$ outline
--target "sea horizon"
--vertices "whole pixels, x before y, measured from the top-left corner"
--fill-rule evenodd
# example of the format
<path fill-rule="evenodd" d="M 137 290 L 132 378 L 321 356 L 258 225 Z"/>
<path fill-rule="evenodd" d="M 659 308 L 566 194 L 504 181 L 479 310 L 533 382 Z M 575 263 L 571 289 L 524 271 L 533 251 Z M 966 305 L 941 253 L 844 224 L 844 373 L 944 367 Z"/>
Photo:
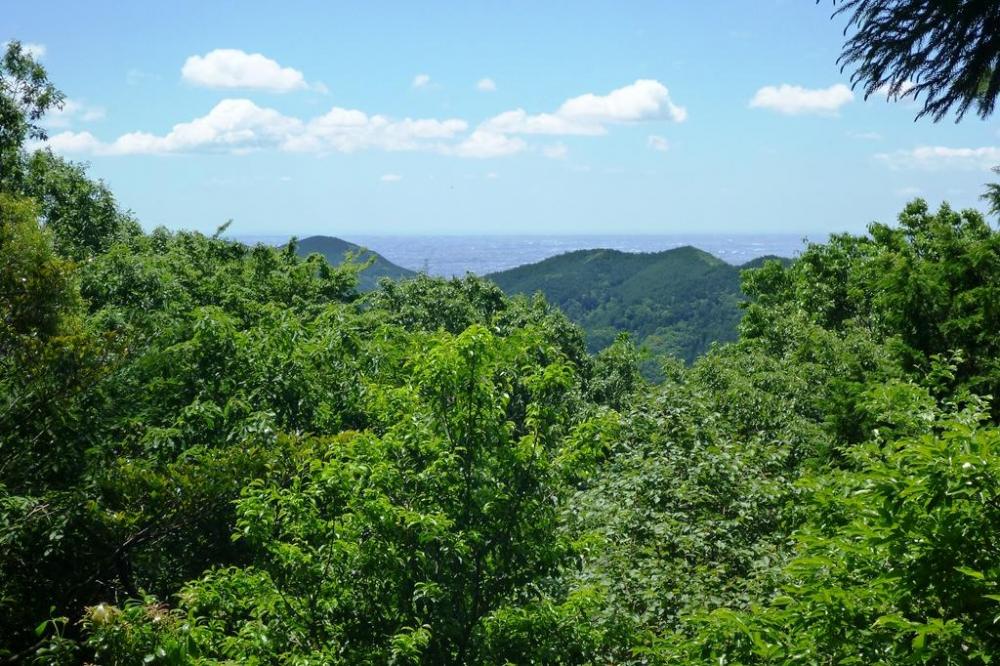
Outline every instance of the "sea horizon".
<path fill-rule="evenodd" d="M 294 236 L 300 239 L 318 235 L 334 236 L 374 251 L 393 263 L 408 269 L 442 277 L 462 276 L 466 274 L 485 275 L 533 263 L 568 252 L 592 249 L 606 249 L 637 253 L 657 252 L 691 245 L 734 265 L 739 265 L 763 256 L 796 257 L 805 247 L 807 242 L 823 242 L 829 234 L 767 233 L 680 233 L 658 234 L 366 234 L 310 233 L 306 234 L 239 234 L 226 237 L 249 244 L 281 245 Z"/>

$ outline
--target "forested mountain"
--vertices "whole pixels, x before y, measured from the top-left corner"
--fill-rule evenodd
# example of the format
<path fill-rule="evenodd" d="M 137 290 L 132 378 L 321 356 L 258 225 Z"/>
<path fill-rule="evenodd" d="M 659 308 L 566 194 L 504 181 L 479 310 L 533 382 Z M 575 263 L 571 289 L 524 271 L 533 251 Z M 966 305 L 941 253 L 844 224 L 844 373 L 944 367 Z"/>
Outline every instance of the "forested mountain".
<path fill-rule="evenodd" d="M 656 354 L 669 354 L 690 362 L 705 352 L 713 343 L 735 341 L 741 314 L 740 267 L 731 265 L 706 252 L 689 246 L 653 253 L 632 253 L 603 249 L 576 251 L 487 276 L 509 294 L 530 294 L 540 292 L 586 331 L 588 348 L 595 352 L 607 347 L 621 331 L 628 332 L 636 344 Z M 753 266 L 761 266 L 762 260 L 754 260 Z"/>
<path fill-rule="evenodd" d="M 14 664 L 76 665 L 631 664 L 886 664 L 991 664 L 1000 652 L 1000 335 L 1000 233 L 980 212 L 911 201 L 895 220 L 808 246 L 794 263 L 766 262 L 742 274 L 739 288 L 748 303 L 733 343 L 710 348 L 690 365 L 667 359 L 658 386 L 642 380 L 636 346 L 620 338 L 596 355 L 587 351 L 583 331 L 543 297 L 509 296 L 489 280 L 413 277 L 359 293 L 357 264 L 334 265 L 291 244 L 277 248 L 162 228 L 147 233 L 85 169 L 29 142 L 46 134 L 37 121 L 63 98 L 30 55 L 13 41 L 0 64 L 0 601 L 0 660 Z M 713 299 L 703 282 L 728 286 L 736 270 L 688 247 L 652 262 L 598 250 L 554 259 L 542 282 L 569 299 L 581 264 L 600 293 L 641 300 L 650 290 L 670 303 Z M 970 96 L 990 101 L 1000 84 Z"/>
<path fill-rule="evenodd" d="M 353 260 L 366 266 L 358 275 L 358 288 L 362 291 L 369 291 L 375 288 L 379 279 L 383 277 L 394 279 L 400 279 L 415 276 L 415 272 L 392 263 L 376 252 L 364 248 L 339 238 L 328 236 L 311 236 L 297 241 L 296 252 L 303 258 L 314 252 L 322 255 L 333 267 L 343 263 L 349 253 Z"/>

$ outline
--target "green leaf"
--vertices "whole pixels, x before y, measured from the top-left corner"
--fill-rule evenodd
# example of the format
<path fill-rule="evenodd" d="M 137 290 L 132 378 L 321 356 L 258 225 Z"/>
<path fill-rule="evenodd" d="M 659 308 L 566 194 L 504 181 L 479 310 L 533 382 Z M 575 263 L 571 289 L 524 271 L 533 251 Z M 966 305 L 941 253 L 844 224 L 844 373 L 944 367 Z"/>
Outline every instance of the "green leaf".
<path fill-rule="evenodd" d="M 955 570 L 968 576 L 974 578 L 981 580 L 985 579 L 985 575 L 980 572 L 967 567 L 955 567 Z"/>

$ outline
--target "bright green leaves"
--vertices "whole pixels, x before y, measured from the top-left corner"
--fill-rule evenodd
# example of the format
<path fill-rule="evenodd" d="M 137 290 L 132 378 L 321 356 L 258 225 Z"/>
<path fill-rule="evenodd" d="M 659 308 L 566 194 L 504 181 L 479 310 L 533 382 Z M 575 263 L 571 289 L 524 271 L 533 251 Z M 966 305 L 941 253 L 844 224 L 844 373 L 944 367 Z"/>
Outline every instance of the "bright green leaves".
<path fill-rule="evenodd" d="M 80 304 L 79 296 L 71 263 L 55 254 L 51 241 L 51 234 L 45 232 L 38 223 L 36 206 L 29 200 L 0 193 L 0 328 L 0 355 L 5 356 L 16 353 L 21 345 L 27 345 L 30 340 L 39 345 L 66 329 Z"/>
<path fill-rule="evenodd" d="M 717 612 L 707 617 L 696 641 L 666 641 L 664 654 L 698 663 L 695 654 L 714 664 L 717 659 L 742 662 L 779 663 L 823 657 L 826 663 L 957 664 L 988 663 L 1000 647 L 994 621 L 997 611 L 994 599 L 1000 589 L 1000 555 L 995 542 L 995 526 L 1000 519 L 1000 433 L 954 420 L 939 435 L 908 439 L 886 446 L 870 445 L 866 463 L 859 471 L 817 478 L 819 491 L 812 494 L 811 519 L 797 536 L 799 554 L 786 567 L 783 595 L 749 613 Z"/>
<path fill-rule="evenodd" d="M 247 485 L 237 505 L 236 536 L 251 549 L 253 568 L 220 570 L 190 584 L 180 598 L 187 610 L 219 619 L 214 633 L 198 646 L 202 654 L 241 659 L 267 653 L 275 658 L 334 663 L 470 663 L 492 655 L 517 656 L 532 622 L 542 629 L 565 623 L 564 636 L 572 636 L 584 597 L 582 590 L 565 607 L 540 594 L 537 583 L 556 573 L 571 551 L 561 532 L 559 508 L 572 490 L 567 481 L 591 473 L 616 432 L 617 420 L 612 413 L 581 422 L 566 397 L 579 391 L 577 376 L 539 334 L 528 329 L 502 338 L 477 325 L 456 335 L 444 333 L 414 335 L 402 377 L 391 374 L 366 386 L 374 431 L 303 440 L 304 454 Z M 535 366 L 540 355 L 552 360 Z M 568 649 L 556 642 L 547 649 Z M 256 637 L 267 634 L 267 647 Z M 98 627 L 95 642 L 106 631 Z"/>
<path fill-rule="evenodd" d="M 869 236 L 833 235 L 827 244 L 811 245 L 791 267 L 782 270 L 776 263 L 757 271 L 744 272 L 744 288 L 753 301 L 743 322 L 743 339 L 758 339 L 774 347 L 782 332 L 794 319 L 805 319 L 827 331 L 847 336 L 867 336 L 891 351 L 899 368 L 916 376 L 933 373 L 934 356 L 947 355 L 959 360 L 946 386 L 941 375 L 933 376 L 935 394 L 1000 394 L 1000 373 L 995 360 L 1000 353 L 999 338 L 995 333 L 1000 326 L 1000 235 L 974 210 L 955 211 L 945 204 L 935 213 L 919 198 L 905 207 L 896 226 L 872 223 Z"/>
<path fill-rule="evenodd" d="M 141 233 L 139 225 L 128 213 L 121 210 L 111 192 L 103 182 L 90 180 L 83 165 L 70 162 L 47 151 L 36 151 L 27 161 L 26 178 L 24 193 L 37 201 L 46 227 L 53 235 L 56 247 L 62 255 L 81 261 L 106 251 L 116 242 L 123 242 Z"/>

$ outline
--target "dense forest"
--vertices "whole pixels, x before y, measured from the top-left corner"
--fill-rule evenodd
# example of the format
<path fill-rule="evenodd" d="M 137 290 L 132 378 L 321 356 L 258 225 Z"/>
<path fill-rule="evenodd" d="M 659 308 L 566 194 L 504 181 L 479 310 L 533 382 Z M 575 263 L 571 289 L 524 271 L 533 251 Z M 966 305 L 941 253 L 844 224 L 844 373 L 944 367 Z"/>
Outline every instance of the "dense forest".
<path fill-rule="evenodd" d="M 695 247 L 681 247 L 656 253 L 630 253 L 604 249 L 576 251 L 486 276 L 511 295 L 541 293 L 586 332 L 588 350 L 596 353 L 611 345 L 622 332 L 628 333 L 633 342 L 650 357 L 644 365 L 657 367 L 656 357 L 671 355 L 689 363 L 706 352 L 713 343 L 735 341 L 741 314 L 740 268 L 760 266 L 763 260 L 755 260 L 742 267 L 734 266 Z M 647 374 L 658 377 L 658 370 Z"/>
<path fill-rule="evenodd" d="M 911 201 L 895 220 L 808 246 L 794 263 L 768 261 L 742 272 L 743 314 L 735 341 L 714 347 L 691 363 L 662 358 L 662 382 L 645 381 L 636 347 L 624 336 L 591 355 L 581 329 L 541 296 L 509 296 L 486 278 L 385 280 L 368 292 L 358 291 L 360 262 L 333 266 L 319 253 L 301 257 L 295 242 L 276 248 L 162 228 L 147 232 L 84 167 L 36 147 L 44 114 L 63 100 L 41 66 L 14 41 L 2 58 L 0 113 L 0 661 L 21 664 L 989 664 L 1000 651 L 1000 232 L 980 212 Z M 973 93 L 960 85 L 931 96 L 933 114 L 946 102 L 989 111 L 1000 86 L 996 76 Z M 844 3 L 880 18 L 872 1 Z M 996 187 L 986 202 L 1000 213 Z"/>
<path fill-rule="evenodd" d="M 707 351 L 714 343 L 735 341 L 741 313 L 740 271 L 745 268 L 757 267 L 770 258 L 789 263 L 788 259 L 766 256 L 736 267 L 704 251 L 688 246 L 660 252 L 640 253 L 601 249 L 574 251 L 485 276 L 509 295 L 541 295 L 583 329 L 588 351 L 595 354 L 611 345 L 625 332 L 643 355 L 642 369 L 647 377 L 656 380 L 662 378 L 658 360 L 667 354 L 690 363 Z M 298 240 L 295 251 L 303 258 L 316 251 L 333 266 L 352 261 L 362 264 L 358 273 L 358 292 L 375 290 L 381 278 L 404 279 L 413 277 L 418 273 L 394 264 L 377 253 L 336 237 L 314 236 Z"/>

